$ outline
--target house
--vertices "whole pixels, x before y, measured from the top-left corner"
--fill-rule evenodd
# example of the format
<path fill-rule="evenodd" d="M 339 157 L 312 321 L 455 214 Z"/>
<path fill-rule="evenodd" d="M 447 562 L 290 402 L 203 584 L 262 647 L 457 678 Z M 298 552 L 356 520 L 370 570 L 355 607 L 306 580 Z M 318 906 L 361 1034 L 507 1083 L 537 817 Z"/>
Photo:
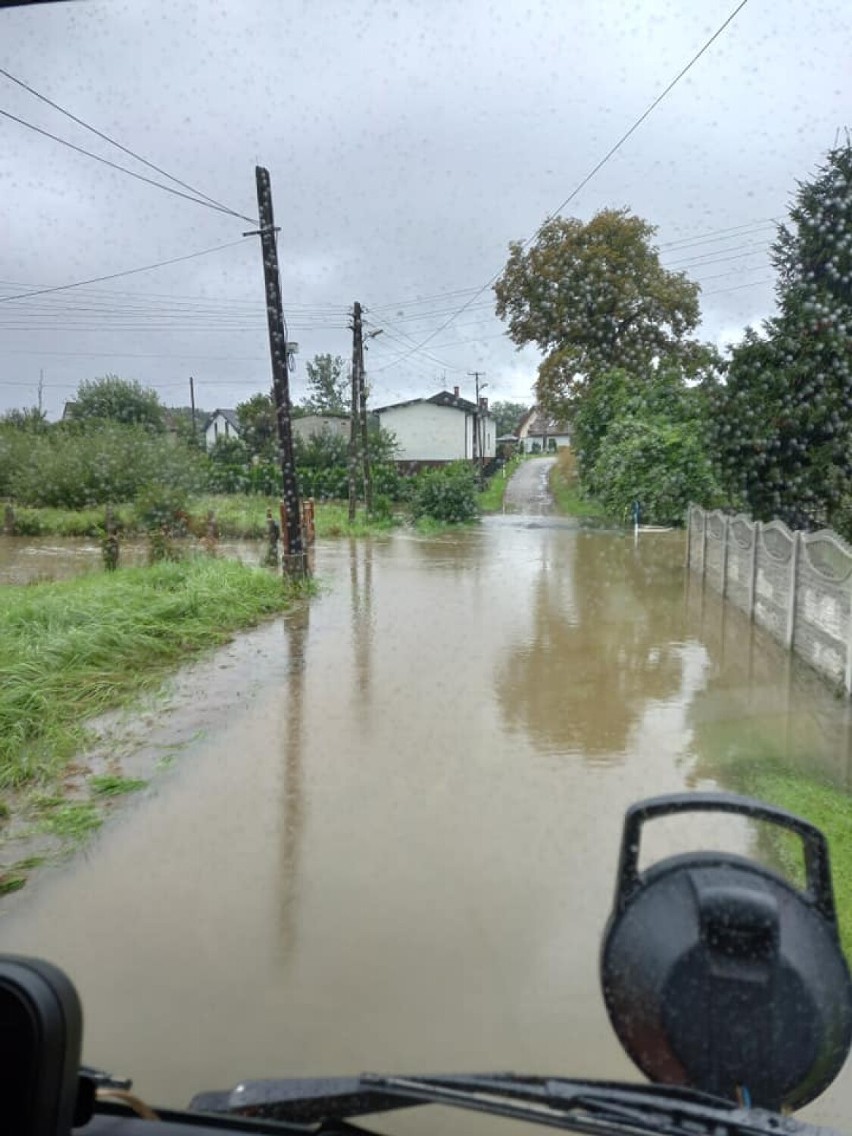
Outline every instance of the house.
<path fill-rule="evenodd" d="M 570 446 L 571 442 L 569 425 L 548 415 L 539 406 L 533 406 L 523 417 L 518 425 L 516 432 L 520 447 L 526 452 L 551 450 Z"/>
<path fill-rule="evenodd" d="M 236 410 L 216 408 L 207 419 L 203 428 L 206 449 L 210 450 L 219 440 L 236 440 L 240 438 L 241 431 Z"/>
<path fill-rule="evenodd" d="M 408 466 L 419 464 L 437 465 L 475 457 L 494 458 L 496 451 L 496 420 L 489 411 L 487 399 L 481 398 L 479 408 L 475 403 L 461 397 L 457 386 L 453 392 L 443 391 L 428 398 L 418 398 L 373 409 L 381 428 L 393 434 L 397 444 L 396 460 Z"/>
<path fill-rule="evenodd" d="M 342 413 L 318 413 L 292 418 L 292 428 L 294 436 L 306 441 L 314 437 L 331 435 L 340 437 L 348 440 L 350 432 L 350 416 Z"/>

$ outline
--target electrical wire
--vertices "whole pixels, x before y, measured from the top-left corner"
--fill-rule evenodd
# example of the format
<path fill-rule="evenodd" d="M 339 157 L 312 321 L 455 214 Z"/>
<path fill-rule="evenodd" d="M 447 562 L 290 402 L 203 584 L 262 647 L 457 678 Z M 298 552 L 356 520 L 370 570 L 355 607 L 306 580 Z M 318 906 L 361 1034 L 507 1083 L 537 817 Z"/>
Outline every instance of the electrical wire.
<path fill-rule="evenodd" d="M 137 161 L 214 206 L 242 219 L 249 220 L 210 196 L 164 170 L 85 121 L 32 87 L 3 68 L 0 68 L 0 74 L 23 89 L 95 135 L 123 152 Z"/>
<path fill-rule="evenodd" d="M 2 303 L 65 291 L 91 284 L 98 283 L 131 275 L 190 260 L 242 244 L 246 238 L 241 239 L 170 259 L 123 271 L 68 284 L 37 289 L 31 291 L 0 297 L 0 303 Z"/>
<path fill-rule="evenodd" d="M 212 210 L 255 224 L 258 220 L 246 216 L 224 206 L 217 205 L 148 177 L 94 153 L 19 117 L 0 107 L 0 115 L 13 121 L 39 134 L 63 145 L 78 153 L 88 157 L 113 169 L 124 173 L 140 181 L 163 190 L 176 196 L 203 206 Z"/>
<path fill-rule="evenodd" d="M 548 215 L 531 236 L 521 243 L 521 247 L 525 248 L 539 236 L 545 226 L 568 205 L 606 164 L 700 59 L 746 5 L 749 0 L 741 0 L 734 9 L 697 52 L 640 116 L 552 213 Z M 444 330 L 499 278 L 502 268 L 486 281 L 476 293 L 411 350 L 409 354 L 421 349 Z M 409 356 L 405 354 L 385 365 L 385 369 L 405 360 Z"/>

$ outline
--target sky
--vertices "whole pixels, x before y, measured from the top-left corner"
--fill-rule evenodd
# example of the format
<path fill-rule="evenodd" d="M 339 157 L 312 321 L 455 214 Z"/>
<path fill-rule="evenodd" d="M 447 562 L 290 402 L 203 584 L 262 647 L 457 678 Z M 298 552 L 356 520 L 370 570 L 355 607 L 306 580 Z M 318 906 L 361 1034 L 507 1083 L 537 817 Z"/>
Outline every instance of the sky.
<path fill-rule="evenodd" d="M 367 370 L 372 403 L 377 406 L 458 386 L 470 397 L 478 370 L 491 398 L 530 401 L 539 357 L 533 349 L 516 350 L 496 316 L 489 282 L 503 269 L 510 240 L 526 239 L 553 213 L 735 9 L 738 0 L 182 0 L 78 0 L 0 10 L 0 68 L 238 216 L 207 207 L 113 169 L 0 115 L 0 411 L 39 403 L 54 420 L 81 381 L 112 373 L 154 387 L 166 406 L 188 405 L 191 375 L 200 408 L 230 407 L 271 385 L 259 240 L 243 234 L 256 225 L 255 165 L 271 173 L 286 320 L 299 349 L 291 379 L 294 399 L 305 394 L 305 362 L 318 352 L 351 355 L 350 310 L 356 299 L 365 307 L 368 339 Z M 845 0 L 749 0 L 716 41 L 563 212 L 587 220 L 603 207 L 628 207 L 654 224 L 663 262 L 702 284 L 702 337 L 723 346 L 775 310 L 769 244 L 800 180 L 808 178 L 848 123 L 851 14 Z M 184 191 L 0 75 L 0 110 L 170 187 Z M 187 255 L 192 259 L 61 292 L 13 299 L 21 293 L 122 273 Z"/>

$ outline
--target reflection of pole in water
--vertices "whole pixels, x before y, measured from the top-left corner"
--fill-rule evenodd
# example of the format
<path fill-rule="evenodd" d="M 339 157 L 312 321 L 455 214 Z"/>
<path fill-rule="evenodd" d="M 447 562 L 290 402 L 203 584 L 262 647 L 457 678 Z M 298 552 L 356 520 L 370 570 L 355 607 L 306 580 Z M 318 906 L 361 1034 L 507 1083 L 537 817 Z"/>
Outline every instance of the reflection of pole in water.
<path fill-rule="evenodd" d="M 288 709 L 284 750 L 283 805 L 281 821 L 281 858 L 282 864 L 280 922 L 280 956 L 283 962 L 290 958 L 295 942 L 299 862 L 305 815 L 302 757 L 306 647 L 309 630 L 310 605 L 306 602 L 284 619 L 284 628 L 288 643 L 288 682 L 285 694 Z"/>
<path fill-rule="evenodd" d="M 362 543 L 364 564 L 363 591 L 360 584 L 358 559 L 359 545 L 355 540 L 350 541 L 350 572 L 353 656 L 355 675 L 358 694 L 357 703 L 361 711 L 366 711 L 371 688 L 372 642 L 373 634 L 372 591 L 372 542 L 368 539 Z"/>

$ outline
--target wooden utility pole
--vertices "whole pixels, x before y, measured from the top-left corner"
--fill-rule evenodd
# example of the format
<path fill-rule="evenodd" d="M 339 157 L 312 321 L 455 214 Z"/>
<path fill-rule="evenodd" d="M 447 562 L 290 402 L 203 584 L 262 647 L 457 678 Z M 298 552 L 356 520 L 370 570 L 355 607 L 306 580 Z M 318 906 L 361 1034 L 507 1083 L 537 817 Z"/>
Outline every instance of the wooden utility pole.
<path fill-rule="evenodd" d="M 192 375 L 189 378 L 190 399 L 191 409 L 192 431 L 193 442 L 197 441 L 196 418 L 196 413 L 194 389 L 194 380 Z"/>
<path fill-rule="evenodd" d="M 349 511 L 348 516 L 350 525 L 354 522 L 356 513 L 357 493 L 356 479 L 358 462 L 358 443 L 361 414 L 361 406 L 363 351 L 361 312 L 361 305 L 356 301 L 353 306 L 353 317 L 351 327 L 353 334 L 351 377 L 350 433 L 348 458 L 349 466 Z"/>
<path fill-rule="evenodd" d="M 369 446 L 366 383 L 364 359 L 364 338 L 363 333 L 360 338 L 359 388 L 362 461 L 363 466 L 365 508 L 368 516 L 372 514 L 373 506 L 372 479 Z M 368 338 L 380 333 L 377 331 L 369 333 Z M 360 313 L 360 305 L 358 307 Z"/>
<path fill-rule="evenodd" d="M 289 353 L 283 313 L 270 178 L 268 170 L 258 166 L 256 170 L 256 181 L 269 337 L 277 427 L 279 441 L 286 520 L 283 563 L 284 571 L 290 575 L 299 576 L 306 574 L 307 564 L 301 526 L 302 515 L 293 443 L 289 386 Z"/>

